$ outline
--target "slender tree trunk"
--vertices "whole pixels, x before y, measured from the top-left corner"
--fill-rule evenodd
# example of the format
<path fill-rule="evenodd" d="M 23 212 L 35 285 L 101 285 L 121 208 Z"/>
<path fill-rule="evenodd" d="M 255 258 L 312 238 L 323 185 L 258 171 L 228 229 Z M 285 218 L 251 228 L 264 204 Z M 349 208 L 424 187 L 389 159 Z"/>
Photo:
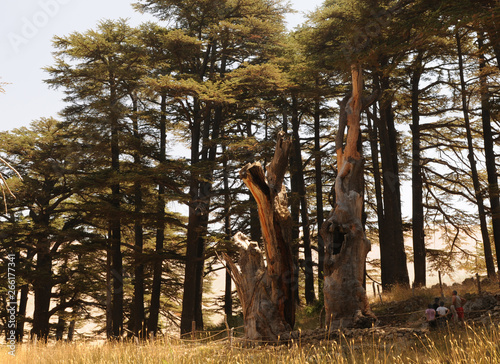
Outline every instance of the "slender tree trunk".
<path fill-rule="evenodd" d="M 224 233 L 225 239 L 229 240 L 232 236 L 231 221 L 231 200 L 229 182 L 229 177 L 228 162 L 226 154 L 226 149 L 224 145 L 222 150 L 223 160 L 223 175 L 224 197 L 224 206 L 225 210 L 224 223 Z M 224 308 L 224 312 L 229 322 L 231 322 L 232 314 L 232 281 L 230 273 L 226 270 L 225 279 Z"/>
<path fill-rule="evenodd" d="M 60 315 L 58 318 L 58 321 L 56 325 L 56 337 L 55 335 L 56 341 L 62 341 L 66 324 L 66 320 Z"/>
<path fill-rule="evenodd" d="M 385 230 L 380 232 L 381 272 L 382 284 L 385 289 L 389 289 L 395 285 L 409 286 L 409 282 L 402 226 L 400 186 L 397 152 L 398 154 L 397 141 L 397 136 L 391 102 L 392 98 L 389 81 L 388 77 L 381 77 L 380 83 L 382 94 L 380 102 L 380 118 L 377 120 L 380 139 L 380 149 L 382 162 L 383 196 L 383 218 L 384 222 L 379 226 Z"/>
<path fill-rule="evenodd" d="M 412 115 L 412 124 L 411 128 L 413 137 L 412 140 L 412 213 L 413 217 L 412 226 L 413 245 L 414 255 L 414 284 L 418 287 L 425 287 L 426 283 L 426 253 L 424 232 L 423 197 L 423 192 L 420 149 L 420 127 L 419 98 L 420 91 L 419 86 L 420 79 L 423 72 L 422 62 L 423 56 L 422 51 L 419 51 L 416 57 L 411 81 L 412 91 L 411 95 L 412 99 L 411 103 Z"/>
<path fill-rule="evenodd" d="M 376 204 L 376 209 L 379 231 L 379 240 L 385 240 L 383 235 L 387 230 L 384 226 L 382 188 L 381 182 L 382 178 L 381 178 L 379 158 L 378 139 L 378 134 L 377 129 L 372 123 L 373 120 L 377 118 L 377 109 L 375 104 L 373 107 L 373 113 L 368 113 L 368 130 L 370 138 L 370 148 L 372 160 L 372 164 L 374 181 Z"/>
<path fill-rule="evenodd" d="M 115 218 L 114 222 L 112 230 L 112 241 L 111 245 L 112 253 L 111 255 L 112 259 L 112 267 L 111 271 L 113 284 L 111 311 L 112 323 L 112 335 L 116 338 L 120 337 L 123 331 L 123 270 L 122 265 L 121 240 L 119 231 L 120 227 Z"/>
<path fill-rule="evenodd" d="M 315 301 L 314 280 L 310 233 L 309 226 L 309 220 L 306 196 L 306 191 L 304 179 L 304 174 L 302 166 L 302 160 L 299 131 L 300 123 L 298 112 L 297 98 L 293 95 L 292 100 L 292 116 L 291 120 L 292 124 L 292 138 L 293 164 L 292 170 L 294 171 L 297 197 L 300 203 L 300 216 L 302 224 L 302 238 L 304 253 L 305 283 L 305 295 L 306 303 L 310 304 Z"/>
<path fill-rule="evenodd" d="M 259 219 L 258 214 L 257 205 L 254 198 L 250 193 L 248 198 L 248 202 L 250 211 L 249 213 L 250 217 L 250 237 L 252 241 L 256 241 L 258 242 L 260 241 L 262 236 L 259 223 Z"/>
<path fill-rule="evenodd" d="M 202 135 L 201 122 L 203 117 L 200 112 L 200 100 L 194 100 L 194 120 L 191 130 L 192 135 L 191 152 L 191 161 L 193 168 L 191 179 L 190 193 L 191 199 L 190 204 L 188 226 L 185 276 L 181 322 L 181 335 L 190 332 L 192 328 L 192 321 L 195 321 L 196 329 L 203 329 L 202 303 L 205 254 L 205 239 L 208 229 L 208 225 L 213 175 L 213 165 L 216 159 L 218 141 L 223 120 L 222 105 L 213 105 L 205 112 L 203 133 Z M 216 46 L 215 41 L 207 48 L 203 65 L 200 70 L 200 79 L 204 76 L 209 68 L 213 71 L 216 61 Z M 211 166 L 206 166 L 201 179 L 195 170 L 199 167 L 200 157 L 202 161 L 207 162 Z M 224 78 L 226 70 L 226 56 L 223 55 L 220 62 L 220 77 Z M 200 141 L 202 141 L 202 148 L 200 152 Z M 215 115 L 211 119 L 212 110 Z M 213 66 L 207 67 L 209 63 Z"/>
<path fill-rule="evenodd" d="M 201 134 L 201 117 L 199 114 L 198 102 L 195 101 L 195 118 L 191 130 L 191 164 L 192 168 L 191 173 L 191 177 L 189 210 L 186 247 L 186 258 L 182 307 L 181 324 L 181 335 L 191 332 L 192 328 L 192 322 L 195 321 L 197 273 L 199 246 L 200 242 L 203 238 L 202 233 L 203 226 L 201 221 L 202 207 L 200 203 L 201 194 L 199 180 L 197 173 L 197 169 L 199 162 L 200 150 L 199 150 Z M 201 322 L 196 322 L 196 327 L 201 329 Z"/>
<path fill-rule="evenodd" d="M 205 253 L 205 237 L 208 231 L 209 216 L 211 201 L 213 176 L 219 142 L 220 132 L 223 122 L 223 118 L 222 105 L 213 105 L 214 115 L 212 119 L 208 111 L 208 115 L 205 119 L 202 154 L 204 162 L 208 162 L 208 167 L 205 167 L 204 180 L 200 185 L 202 193 L 201 194 L 200 204 L 202 213 L 200 217 L 202 232 L 198 237 L 197 265 L 196 270 L 196 288 L 195 311 L 195 320 L 199 325 L 199 329 L 203 329 L 203 315 L 202 308 L 203 288 Z M 224 78 L 225 66 L 225 58 L 223 57 L 221 64 L 221 70 L 220 75 Z"/>
<path fill-rule="evenodd" d="M 205 262 L 205 238 L 207 235 L 208 223 L 209 195 L 203 197 L 204 201 L 202 204 L 202 209 L 203 213 L 200 217 L 201 224 L 200 225 L 202 233 L 198 236 L 197 247 L 196 263 L 195 286 L 195 299 L 194 316 L 197 330 L 203 330 L 204 326 L 202 305 L 203 293 L 203 286 Z M 210 191 L 210 186 L 206 183 L 202 183 L 202 191 Z"/>
<path fill-rule="evenodd" d="M 314 285 L 314 277 L 311 242 L 310 231 L 309 210 L 308 212 L 306 193 L 304 182 L 304 176 L 302 176 L 300 189 L 301 193 L 300 199 L 301 201 L 301 216 L 303 236 L 304 259 L 305 261 L 305 298 L 307 304 L 312 304 L 316 299 Z"/>
<path fill-rule="evenodd" d="M 65 309 L 63 308 L 63 309 L 59 311 L 57 324 L 56 325 L 56 330 L 55 337 L 56 341 L 62 341 L 63 339 L 64 332 L 66 328 Z M 59 301 L 59 304 L 63 307 L 64 307 L 66 303 L 66 298 L 62 295 Z"/>
<path fill-rule="evenodd" d="M 74 334 L 76 323 L 75 319 L 71 320 L 68 330 L 67 341 L 69 342 L 73 341 Z"/>
<path fill-rule="evenodd" d="M 364 182 L 363 178 L 364 166 L 359 140 L 361 136 L 360 127 L 360 120 L 363 107 L 362 91 L 363 83 L 360 65 L 356 64 L 351 67 L 352 81 L 352 96 L 340 112 L 340 123 L 336 141 L 337 163 L 337 176 L 335 184 L 335 208 L 323 225 L 321 230 L 325 243 L 325 267 L 324 290 L 325 308 L 327 325 L 331 327 L 342 321 L 344 325 L 371 326 L 375 317 L 371 311 L 363 284 L 364 280 L 366 255 L 370 250 L 370 243 L 366 238 L 362 223 Z M 348 128 L 346 141 L 344 146 L 344 131 Z"/>
<path fill-rule="evenodd" d="M 262 341 L 277 341 L 280 337 L 285 341 L 288 334 L 293 328 L 295 322 L 296 296 L 296 283 L 294 279 L 294 267 L 291 246 L 291 233 L 289 227 L 291 222 L 285 188 L 282 183 L 286 171 L 291 143 L 286 137 L 282 131 L 278 137 L 274 158 L 267 168 L 267 179 L 260 163 L 248 164 L 240 171 L 240 175 L 244 182 L 256 199 L 259 211 L 259 215 L 264 243 L 264 254 L 259 250 L 256 243 L 251 241 L 241 233 L 236 234 L 235 241 L 240 247 L 239 269 L 226 253 L 224 256 L 236 286 L 242 306 L 245 325 L 245 334 L 248 339 Z"/>
<path fill-rule="evenodd" d="M 204 170 L 202 181 L 194 173 L 190 191 L 192 200 L 189 212 L 186 258 L 186 266 L 184 287 L 183 306 L 181 322 L 181 334 L 191 332 L 192 321 L 195 321 L 197 330 L 203 328 L 202 302 L 204 269 L 205 239 L 207 232 L 211 193 L 211 182 L 213 178 L 213 167 L 206 166 L 209 170 Z M 204 123 L 204 131 L 202 136 L 200 119 L 192 126 L 192 147 L 191 154 L 192 164 L 195 170 L 201 161 L 211 164 L 215 163 L 217 146 L 222 120 L 222 108 L 217 105 L 214 109 L 214 116 L 213 121 L 208 111 Z M 203 137 L 203 149 L 199 152 L 200 138 Z M 198 159 L 201 154 L 202 160 Z"/>
<path fill-rule="evenodd" d="M 18 311 L 18 320 L 16 330 L 16 342 L 23 342 L 24 332 L 24 327 L 26 320 L 26 313 L 28 298 L 29 288 L 28 284 L 23 284 L 20 288 L 20 299 Z"/>
<path fill-rule="evenodd" d="M 324 221 L 323 198 L 322 164 L 321 145 L 321 137 L 320 133 L 321 129 L 320 120 L 320 103 L 319 98 L 315 100 L 314 119 L 314 134 L 315 132 L 314 140 L 315 176 L 316 198 L 317 222 L 318 232 L 317 236 L 318 242 L 318 287 L 320 299 L 322 299 L 324 272 L 324 242 L 323 238 L 319 232 Z"/>
<path fill-rule="evenodd" d="M 299 246 L 300 230 L 299 226 L 300 206 L 300 201 L 298 197 L 296 192 L 297 184 L 297 176 L 291 172 L 290 183 L 290 203 L 291 223 L 292 245 L 292 251 L 294 266 L 294 280 L 299 282 Z M 297 303 L 300 304 L 300 298 L 299 291 L 297 290 L 295 291 Z M 293 158 L 291 155 L 290 160 L 293 164 Z"/>
<path fill-rule="evenodd" d="M 253 196 L 249 190 L 248 193 L 248 199 L 250 207 L 249 206 L 250 212 L 250 240 L 260 242 L 262 237 L 262 235 L 260 227 L 258 211 L 257 204 Z M 251 124 L 250 121 L 247 125 L 247 134 L 249 138 L 253 136 L 251 128 Z M 266 136 L 267 134 L 267 127 L 266 129 Z"/>
<path fill-rule="evenodd" d="M 490 96 L 485 72 L 486 62 L 483 52 L 480 55 L 481 112 L 485 153 L 486 165 L 488 180 L 488 188 L 491 211 L 491 218 L 494 242 L 497 260 L 497 268 L 500 269 L 500 194 L 498 182 L 498 176 L 496 168 L 493 136 L 491 123 L 490 102 Z M 483 45 L 482 34 L 478 38 L 478 45 L 481 52 Z"/>
<path fill-rule="evenodd" d="M 248 203 L 250 207 L 250 240 L 255 241 L 261 242 L 262 234 L 260 230 L 259 216 L 259 212 L 257 210 L 257 204 L 251 192 L 248 190 Z M 248 120 L 246 124 L 246 134 L 249 138 L 253 138 L 252 127 L 252 121 Z M 267 141 L 267 125 L 265 128 L 265 138 Z"/>
<path fill-rule="evenodd" d="M 367 111 L 367 126 L 369 138 L 372 163 L 374 186 L 375 190 L 376 210 L 379 232 L 379 241 L 385 240 L 384 235 L 386 231 L 383 224 L 385 223 L 383 215 L 383 204 L 381 179 L 381 172 L 379 158 L 378 140 L 379 140 L 376 126 L 372 123 L 377 117 L 377 108 L 375 103 L 373 106 L 373 113 Z M 366 270 L 366 264 L 365 266 L 365 272 Z"/>
<path fill-rule="evenodd" d="M 123 267 L 121 247 L 121 234 L 120 205 L 121 195 L 119 182 L 111 182 L 111 205 L 112 209 L 110 218 L 112 270 L 111 270 L 113 282 L 112 307 L 112 332 L 114 337 L 121 337 L 123 330 Z M 113 181 L 119 181 L 118 177 L 120 172 L 120 163 L 119 159 L 120 155 L 119 142 L 119 118 L 117 108 L 117 102 L 116 88 L 114 84 L 114 79 L 110 77 L 111 81 L 110 90 L 110 111 L 111 149 L 111 169 L 113 176 Z"/>
<path fill-rule="evenodd" d="M 49 334 L 49 312 L 51 296 L 52 282 L 52 257 L 50 253 L 50 242 L 45 238 L 39 238 L 37 244 L 37 252 L 36 273 L 33 284 L 34 290 L 34 303 L 33 324 L 31 333 L 33 338 L 34 334 L 40 340 L 47 341 Z"/>
<path fill-rule="evenodd" d="M 108 231 L 108 239 L 106 245 L 106 337 L 110 340 L 113 334 L 112 325 L 112 273 L 111 275 L 112 269 L 112 258 L 111 254 L 112 254 L 110 242 L 111 242 L 111 233 L 112 232 Z"/>
<path fill-rule="evenodd" d="M 290 190 L 289 203 L 290 201 L 291 225 L 292 250 L 294 265 L 294 277 L 295 281 L 299 282 L 299 250 L 300 228 L 299 218 L 300 216 L 300 199 L 298 190 L 299 188 L 299 178 L 296 157 L 295 153 L 292 152 L 289 159 L 290 181 Z M 283 132 L 288 133 L 288 104 L 285 100 L 285 105 L 283 113 Z M 299 291 L 295 290 L 296 298 L 298 304 L 300 304 L 300 298 Z M 293 110 L 294 105 L 292 101 L 292 118 L 296 110 Z M 292 142 L 292 150 L 293 148 L 293 140 Z M 293 122 L 292 124 L 292 131 L 293 129 Z"/>
<path fill-rule="evenodd" d="M 134 303 L 133 305 L 134 309 L 133 313 L 134 323 L 133 327 L 134 333 L 137 337 L 141 338 L 145 337 L 144 325 L 145 321 L 144 292 L 144 266 L 142 254 L 143 246 L 143 230 L 142 221 L 137 221 L 134 228 L 135 230 L 135 242 L 134 251 L 135 255 L 134 282 Z M 141 195 L 139 191 L 140 187 L 136 191 L 136 199 L 141 200 Z M 137 208 L 141 208 L 142 201 L 136 201 L 137 205 Z"/>
<path fill-rule="evenodd" d="M 474 149 L 468 110 L 466 87 L 464 74 L 463 59 L 461 44 L 461 35 L 457 32 L 455 36 L 456 37 L 458 57 L 462 105 L 468 146 L 468 157 L 470 165 L 472 178 L 480 223 L 481 232 L 483 243 L 487 273 L 490 278 L 495 276 L 495 270 L 489 237 L 486 219 L 486 214 L 484 209 L 484 205 L 474 153 Z"/>
<path fill-rule="evenodd" d="M 208 224 L 212 190 L 213 170 L 213 166 L 216 157 L 217 143 L 219 143 L 215 140 L 219 138 L 219 130 L 222 120 L 222 110 L 220 106 L 213 107 L 214 115 L 213 119 L 210 111 L 206 112 L 204 123 L 201 156 L 205 167 L 199 186 L 199 198 L 197 206 L 197 211 L 199 211 L 196 259 L 195 280 L 194 318 L 197 330 L 203 330 L 203 314 L 202 309 L 203 287 L 205 260 L 205 238 L 208 232 Z"/>
<path fill-rule="evenodd" d="M 148 335 L 152 334 L 156 336 L 158 329 L 159 314 L 160 308 L 161 286 L 161 281 L 163 264 L 163 260 L 162 256 L 164 247 L 165 225 L 164 219 L 165 209 L 165 202 L 164 198 L 165 192 L 165 186 L 161 181 L 158 186 L 157 209 L 158 219 L 157 217 L 158 225 L 156 229 L 155 254 L 153 266 L 153 277 L 149 315 L 147 326 Z M 167 101 L 166 94 L 162 92 L 160 102 L 160 145 L 159 162 L 160 166 L 166 162 L 166 113 Z"/>
<path fill-rule="evenodd" d="M 144 277 L 143 248 L 144 237 L 143 230 L 143 219 L 142 217 L 143 209 L 142 186 L 137 177 L 134 183 L 134 194 L 135 198 L 134 205 L 135 220 L 134 225 L 134 235 L 135 239 L 134 246 L 134 291 L 133 310 L 131 316 L 133 319 L 133 331 L 136 336 L 142 338 L 145 336 L 144 327 L 145 316 L 144 299 Z M 141 136 L 139 130 L 138 120 L 136 115 L 137 111 L 137 98 L 134 94 L 132 98 L 133 106 L 133 114 L 132 118 L 136 152 L 134 154 L 134 163 L 136 170 L 136 174 L 140 173 L 142 162 L 140 155 L 141 147 Z"/>

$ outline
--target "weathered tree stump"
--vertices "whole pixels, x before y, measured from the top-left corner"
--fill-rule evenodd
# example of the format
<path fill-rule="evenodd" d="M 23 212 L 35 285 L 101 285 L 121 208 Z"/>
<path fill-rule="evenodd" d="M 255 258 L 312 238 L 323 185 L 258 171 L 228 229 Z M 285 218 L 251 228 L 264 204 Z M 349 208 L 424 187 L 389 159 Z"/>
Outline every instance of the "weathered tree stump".
<path fill-rule="evenodd" d="M 243 233 L 237 233 L 233 239 L 240 247 L 238 267 L 227 254 L 223 255 L 237 290 L 242 305 L 246 339 L 275 342 L 292 330 L 295 322 L 295 290 L 297 289 L 294 274 L 294 267 L 291 249 L 291 217 L 289 211 L 286 190 L 282 183 L 287 167 L 291 143 L 284 133 L 280 132 L 278 136 L 275 152 L 273 159 L 267 167 L 267 179 L 259 162 L 246 165 L 240 172 L 240 176 L 253 195 L 257 203 L 264 245 L 264 254 L 258 247 L 257 242 L 251 242 Z"/>
<path fill-rule="evenodd" d="M 361 111 L 369 101 L 363 102 L 361 69 L 359 65 L 352 65 L 352 82 L 353 86 L 350 98 L 345 98 L 341 104 L 339 130 L 336 140 L 337 160 L 337 175 L 335 183 L 335 204 L 334 209 L 322 226 L 321 231 L 325 244 L 324 279 L 324 297 L 327 326 L 370 326 L 376 318 L 371 310 L 363 283 L 366 257 L 371 248 L 371 244 L 367 239 L 362 224 L 363 198 L 363 178 L 364 160 L 361 155 L 359 139 L 360 135 L 360 119 Z M 344 129 L 348 128 L 346 141 L 344 146 Z"/>

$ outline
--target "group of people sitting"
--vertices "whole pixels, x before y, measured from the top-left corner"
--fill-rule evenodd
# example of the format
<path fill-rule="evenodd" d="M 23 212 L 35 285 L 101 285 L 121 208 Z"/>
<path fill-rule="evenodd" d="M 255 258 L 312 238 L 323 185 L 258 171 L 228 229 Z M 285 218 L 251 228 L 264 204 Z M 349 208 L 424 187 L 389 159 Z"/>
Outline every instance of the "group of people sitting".
<path fill-rule="evenodd" d="M 454 323 L 460 322 L 464 322 L 465 318 L 463 305 L 465 304 L 466 300 L 458 295 L 457 291 L 453 291 L 452 296 L 452 301 L 449 309 L 444 306 L 444 301 L 440 301 L 439 298 L 435 298 L 434 304 L 429 304 L 427 309 L 425 312 L 426 319 L 428 323 L 430 328 L 442 327 L 446 326 L 446 322 L 450 320 Z"/>

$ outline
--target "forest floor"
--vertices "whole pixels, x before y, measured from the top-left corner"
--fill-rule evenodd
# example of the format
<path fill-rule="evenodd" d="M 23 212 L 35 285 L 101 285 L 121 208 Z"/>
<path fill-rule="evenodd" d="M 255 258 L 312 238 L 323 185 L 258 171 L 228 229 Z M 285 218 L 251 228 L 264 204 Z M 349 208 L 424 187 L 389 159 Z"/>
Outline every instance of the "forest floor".
<path fill-rule="evenodd" d="M 86 364 L 95 363 L 142 363 L 146 364 L 185 363 L 288 363 L 292 364 L 321 363 L 500 363 L 500 288 L 498 283 L 483 282 L 480 294 L 475 280 L 443 289 L 445 306 L 449 308 L 451 301 L 451 292 L 454 288 L 467 299 L 465 307 L 467 321 L 465 325 L 451 324 L 435 330 L 429 330 L 424 318 L 424 312 L 428 304 L 433 302 L 435 297 L 441 297 L 441 290 L 437 287 L 413 290 L 395 289 L 390 293 L 372 298 L 372 308 L 379 320 L 372 328 L 342 328 L 330 331 L 320 328 L 321 305 L 301 307 L 298 313 L 294 339 L 280 345 L 265 345 L 245 342 L 242 338 L 242 328 L 235 329 L 233 339 L 229 339 L 225 328 L 206 332 L 194 339 L 181 340 L 177 337 L 169 336 L 143 342 L 128 339 L 121 342 L 107 342 L 97 345 L 91 341 L 79 340 L 68 342 L 43 344 L 37 343 L 26 343 L 18 346 L 14 358 L 3 349 L 0 353 L 0 363 Z"/>

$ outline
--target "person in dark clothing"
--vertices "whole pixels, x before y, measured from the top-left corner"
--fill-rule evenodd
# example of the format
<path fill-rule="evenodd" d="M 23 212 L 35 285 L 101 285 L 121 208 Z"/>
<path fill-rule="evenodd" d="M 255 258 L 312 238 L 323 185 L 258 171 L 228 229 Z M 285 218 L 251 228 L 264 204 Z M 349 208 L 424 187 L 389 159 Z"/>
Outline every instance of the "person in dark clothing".
<path fill-rule="evenodd" d="M 439 307 L 439 303 L 440 301 L 439 297 L 435 297 L 437 298 L 434 298 L 434 304 L 433 302 L 432 307 L 436 312 Z"/>

